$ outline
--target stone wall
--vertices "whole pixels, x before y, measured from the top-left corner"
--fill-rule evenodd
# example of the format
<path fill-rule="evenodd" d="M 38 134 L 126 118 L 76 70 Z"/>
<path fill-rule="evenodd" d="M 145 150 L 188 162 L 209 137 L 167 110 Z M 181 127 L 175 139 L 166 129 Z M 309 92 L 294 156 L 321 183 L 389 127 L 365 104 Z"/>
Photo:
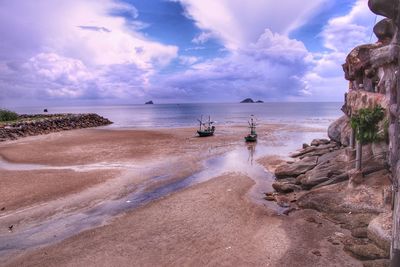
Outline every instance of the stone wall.
<path fill-rule="evenodd" d="M 50 115 L 20 115 L 18 120 L 16 122 L 0 124 L 0 141 L 13 140 L 23 137 L 45 134 L 67 130 L 103 126 L 113 123 L 109 120 L 96 114 L 52 114 Z"/>

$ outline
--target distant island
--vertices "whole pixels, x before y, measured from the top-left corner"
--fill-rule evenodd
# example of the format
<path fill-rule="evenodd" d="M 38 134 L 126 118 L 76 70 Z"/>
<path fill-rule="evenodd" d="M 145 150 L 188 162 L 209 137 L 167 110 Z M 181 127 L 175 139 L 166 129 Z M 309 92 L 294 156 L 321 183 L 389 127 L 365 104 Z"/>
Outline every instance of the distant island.
<path fill-rule="evenodd" d="M 254 101 L 254 100 L 250 98 L 247 98 L 240 102 L 241 103 L 265 103 L 261 100 Z"/>
<path fill-rule="evenodd" d="M 150 105 L 154 104 L 153 101 L 149 100 L 151 101 L 145 102 L 146 105 L 152 104 Z"/>

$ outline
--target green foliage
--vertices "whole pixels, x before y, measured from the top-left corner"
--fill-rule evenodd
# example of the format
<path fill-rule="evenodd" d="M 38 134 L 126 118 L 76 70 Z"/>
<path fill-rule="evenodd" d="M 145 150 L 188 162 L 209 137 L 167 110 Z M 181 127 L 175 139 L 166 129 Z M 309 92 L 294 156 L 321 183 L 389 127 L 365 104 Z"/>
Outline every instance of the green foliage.
<path fill-rule="evenodd" d="M 384 110 L 379 104 L 377 107 L 371 108 L 360 109 L 358 113 L 352 116 L 351 121 L 351 126 L 355 131 L 356 135 L 356 139 L 363 144 L 374 142 L 379 139 L 378 130 L 378 124 L 384 117 Z"/>
<path fill-rule="evenodd" d="M 18 114 L 14 112 L 4 109 L 0 109 L 0 120 L 1 122 L 10 121 L 14 121 L 18 119 Z"/>

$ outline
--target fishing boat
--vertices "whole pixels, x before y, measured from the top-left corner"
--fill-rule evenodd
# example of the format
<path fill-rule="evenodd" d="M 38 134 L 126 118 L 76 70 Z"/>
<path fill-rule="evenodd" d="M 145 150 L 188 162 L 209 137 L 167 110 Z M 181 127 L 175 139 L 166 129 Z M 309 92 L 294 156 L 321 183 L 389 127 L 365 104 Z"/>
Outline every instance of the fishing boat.
<path fill-rule="evenodd" d="M 255 116 L 251 115 L 250 120 L 248 122 L 250 130 L 250 134 L 244 137 L 246 142 L 256 142 L 257 140 L 256 126 L 256 122 L 254 117 Z"/>
<path fill-rule="evenodd" d="M 200 120 L 199 118 L 198 120 L 200 124 L 199 129 L 197 132 L 200 137 L 205 137 L 212 136 L 214 135 L 215 127 L 215 126 L 211 124 L 213 124 L 216 122 L 212 121 L 211 120 L 210 115 L 207 122 L 203 122 L 203 117 L 202 115 Z"/>

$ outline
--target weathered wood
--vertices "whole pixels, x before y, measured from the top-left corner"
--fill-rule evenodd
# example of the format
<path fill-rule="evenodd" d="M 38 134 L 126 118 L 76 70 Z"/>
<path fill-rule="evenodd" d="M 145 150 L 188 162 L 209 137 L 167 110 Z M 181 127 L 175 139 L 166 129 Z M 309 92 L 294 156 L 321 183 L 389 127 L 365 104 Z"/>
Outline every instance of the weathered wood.
<path fill-rule="evenodd" d="M 362 167 L 362 145 L 360 141 L 357 141 L 356 150 L 356 169 L 357 171 L 361 171 Z"/>
<path fill-rule="evenodd" d="M 355 132 L 353 128 L 351 129 L 350 140 L 349 145 L 353 150 L 355 147 L 356 142 L 355 137 Z"/>

